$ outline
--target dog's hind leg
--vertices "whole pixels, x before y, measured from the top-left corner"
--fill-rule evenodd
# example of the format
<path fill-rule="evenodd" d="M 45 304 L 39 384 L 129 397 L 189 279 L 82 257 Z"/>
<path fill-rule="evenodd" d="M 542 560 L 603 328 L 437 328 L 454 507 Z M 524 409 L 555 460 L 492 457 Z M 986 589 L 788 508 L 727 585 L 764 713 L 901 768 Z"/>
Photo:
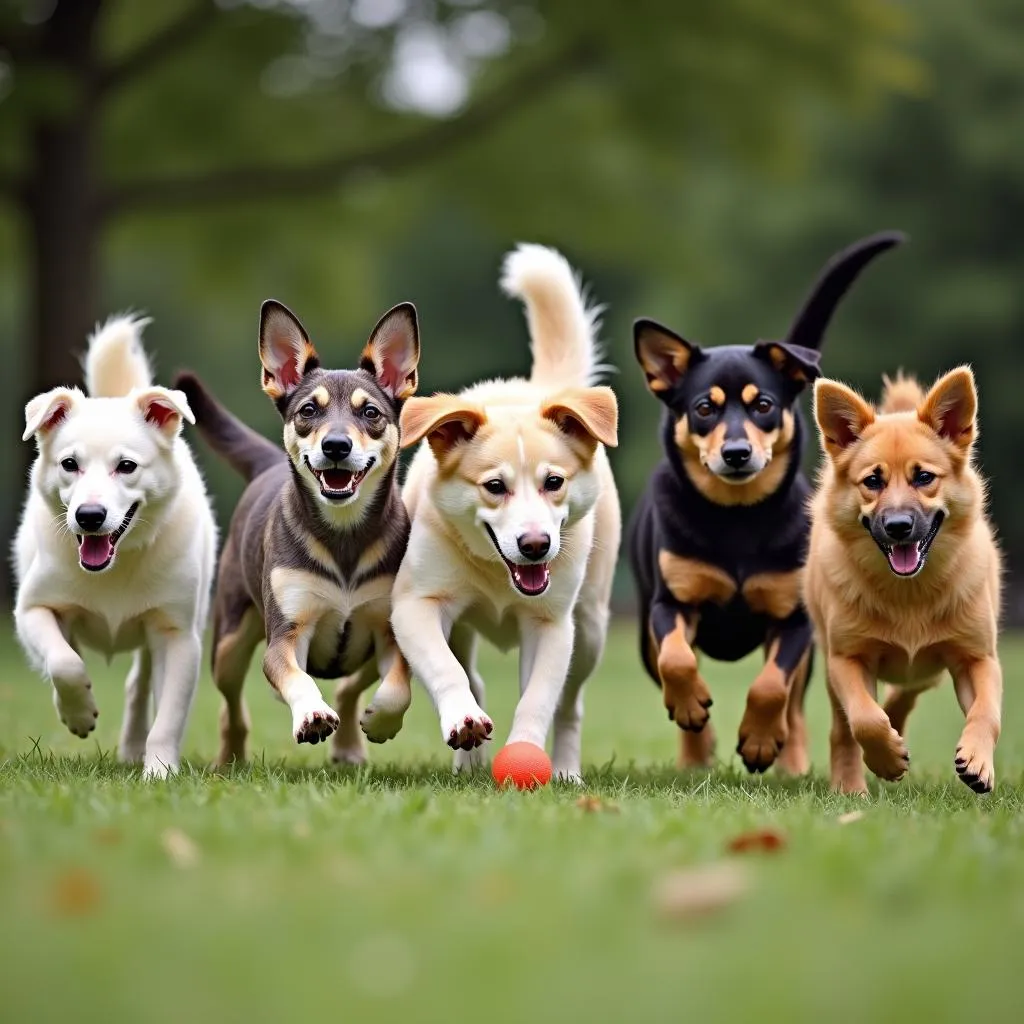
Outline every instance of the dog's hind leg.
<path fill-rule="evenodd" d="M 141 763 L 145 755 L 147 737 L 150 727 L 150 715 L 152 692 L 152 659 L 148 647 L 143 647 L 135 652 L 132 665 L 126 680 L 125 691 L 125 708 L 119 744 L 119 759 L 127 763 Z"/>
<path fill-rule="evenodd" d="M 809 649 L 798 664 L 791 678 L 786 713 L 789 733 L 785 744 L 776 761 L 777 767 L 781 773 L 794 776 L 807 774 L 810 767 L 806 721 L 804 707 L 807 687 L 812 669 L 812 653 Z"/>
<path fill-rule="evenodd" d="M 920 693 L 918 689 L 910 689 L 902 687 L 890 686 L 887 690 L 886 700 L 883 706 L 892 726 L 904 738 L 908 716 L 915 706 Z"/>
<path fill-rule="evenodd" d="M 452 630 L 449 641 L 450 648 L 467 675 L 472 695 L 481 709 L 485 709 L 486 686 L 476 664 L 478 640 L 476 632 L 469 627 L 456 625 Z M 477 769 L 486 765 L 488 761 L 484 746 L 480 746 L 467 750 L 459 749 L 455 751 L 453 762 L 454 771 L 459 772 Z"/>
<path fill-rule="evenodd" d="M 332 737 L 331 759 L 338 764 L 360 765 L 366 763 L 366 753 L 359 725 L 359 698 L 380 676 L 376 659 L 371 656 L 353 673 L 339 680 L 335 692 L 335 706 L 339 719 L 339 727 Z"/>
<path fill-rule="evenodd" d="M 217 760 L 218 765 L 225 766 L 234 761 L 243 761 L 246 755 L 246 742 L 250 727 L 249 715 L 242 696 L 245 679 L 254 651 L 264 635 L 263 623 L 256 608 L 251 605 L 228 617 L 228 622 L 217 622 L 216 639 L 213 660 L 213 679 L 223 698 L 223 704 L 220 714 L 220 748 Z"/>
<path fill-rule="evenodd" d="M 583 713 L 583 686 L 599 664 L 606 644 L 609 615 L 608 602 L 594 601 L 584 587 L 574 611 L 576 629 L 573 655 L 568 675 L 554 716 L 552 756 L 553 775 L 557 778 L 582 784 L 581 763 L 581 740 Z"/>

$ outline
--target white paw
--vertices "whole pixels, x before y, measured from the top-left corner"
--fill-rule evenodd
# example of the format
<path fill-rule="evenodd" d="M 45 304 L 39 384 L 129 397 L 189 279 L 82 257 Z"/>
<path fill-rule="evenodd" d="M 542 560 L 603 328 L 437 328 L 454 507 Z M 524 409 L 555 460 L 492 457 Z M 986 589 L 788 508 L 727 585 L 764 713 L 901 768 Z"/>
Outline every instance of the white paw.
<path fill-rule="evenodd" d="M 84 739 L 94 730 L 99 713 L 92 693 L 91 684 L 85 683 L 63 684 L 54 680 L 54 703 L 61 720 L 74 735 Z"/>
<path fill-rule="evenodd" d="M 409 705 L 404 699 L 399 702 L 388 701 L 379 689 L 377 694 L 362 712 L 359 722 L 362 731 L 371 742 L 382 743 L 394 738 L 402 728 L 405 713 Z"/>
<path fill-rule="evenodd" d="M 493 723 L 472 697 L 467 687 L 466 693 L 448 701 L 439 714 L 443 739 L 450 747 L 467 751 L 479 746 L 489 739 L 493 731 Z"/>
<path fill-rule="evenodd" d="M 557 780 L 581 786 L 584 784 L 584 780 L 579 769 L 567 766 L 560 767 L 556 765 L 553 768 L 553 777 Z"/>
<path fill-rule="evenodd" d="M 334 763 L 343 765 L 360 766 L 367 763 L 367 756 L 365 751 L 360 744 L 357 746 L 337 746 L 332 750 L 331 758 Z"/>
<path fill-rule="evenodd" d="M 456 749 L 453 758 L 453 769 L 455 773 L 470 772 L 481 769 L 487 766 L 489 760 L 484 747 L 479 747 L 468 750 Z"/>
<path fill-rule="evenodd" d="M 300 701 L 292 707 L 293 723 L 293 735 L 297 743 L 307 743 L 316 744 L 326 739 L 338 728 L 340 721 L 336 712 L 319 697 L 314 697 Z"/>
<path fill-rule="evenodd" d="M 119 760 L 124 763 L 131 764 L 137 764 L 143 762 L 145 755 L 145 738 L 139 739 L 133 737 L 131 738 L 123 738 L 119 744 L 118 753 Z"/>
<path fill-rule="evenodd" d="M 143 774 L 143 779 L 161 780 L 178 771 L 179 765 L 177 757 L 169 753 L 156 753 L 150 752 L 145 755 Z"/>

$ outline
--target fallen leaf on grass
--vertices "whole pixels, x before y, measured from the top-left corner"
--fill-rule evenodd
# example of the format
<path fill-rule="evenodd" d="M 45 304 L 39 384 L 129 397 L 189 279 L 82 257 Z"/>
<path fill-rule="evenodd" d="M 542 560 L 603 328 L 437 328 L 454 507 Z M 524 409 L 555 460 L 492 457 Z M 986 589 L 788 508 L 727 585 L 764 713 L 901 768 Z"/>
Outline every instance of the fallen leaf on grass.
<path fill-rule="evenodd" d="M 864 812 L 859 810 L 854 810 L 841 815 L 836 819 L 838 824 L 843 825 L 851 824 L 860 820 L 864 817 Z"/>
<path fill-rule="evenodd" d="M 582 796 L 576 801 L 576 806 L 583 811 L 589 813 L 603 812 L 619 813 L 619 806 L 612 802 L 607 802 L 596 796 Z"/>
<path fill-rule="evenodd" d="M 95 910 L 100 905 L 102 893 L 98 881 L 92 873 L 82 868 L 74 868 L 68 870 L 58 877 L 53 888 L 52 897 L 53 910 L 61 916 L 82 916 Z"/>
<path fill-rule="evenodd" d="M 735 902 L 747 891 L 747 875 L 735 862 L 720 862 L 700 867 L 672 872 L 661 879 L 656 885 L 654 895 L 656 908 L 663 917 L 673 920 L 680 920 L 700 918 L 721 910 Z"/>
<path fill-rule="evenodd" d="M 726 845 L 729 852 L 738 853 L 757 851 L 776 852 L 784 848 L 786 844 L 786 840 L 782 833 L 773 829 L 767 828 L 744 833 L 734 838 Z"/>
<path fill-rule="evenodd" d="M 164 831 L 161 837 L 162 844 L 169 858 L 175 866 L 185 869 L 194 867 L 198 864 L 200 857 L 199 849 L 192 839 L 179 829 L 171 828 Z"/>
<path fill-rule="evenodd" d="M 121 833 L 115 826 L 102 826 L 95 829 L 93 833 L 93 839 L 98 844 L 106 846 L 111 846 L 120 843 L 121 839 Z"/>

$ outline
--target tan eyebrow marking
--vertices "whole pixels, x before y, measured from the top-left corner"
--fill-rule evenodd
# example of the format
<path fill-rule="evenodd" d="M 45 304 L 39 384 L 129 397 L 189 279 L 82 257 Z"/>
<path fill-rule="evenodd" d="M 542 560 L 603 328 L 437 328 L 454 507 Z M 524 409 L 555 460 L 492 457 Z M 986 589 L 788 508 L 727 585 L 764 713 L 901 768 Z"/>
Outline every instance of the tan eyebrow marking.
<path fill-rule="evenodd" d="M 720 407 L 724 405 L 726 401 L 726 396 L 724 390 L 718 386 L 712 386 L 709 391 L 709 398 L 712 403 Z"/>
<path fill-rule="evenodd" d="M 323 385 L 315 389 L 311 396 L 321 407 L 326 407 L 330 401 L 330 396 L 328 390 Z"/>
<path fill-rule="evenodd" d="M 749 404 L 753 402 L 760 393 L 759 389 L 754 383 L 748 383 L 743 389 L 741 395 L 744 404 Z"/>
<path fill-rule="evenodd" d="M 358 411 L 370 401 L 370 395 L 365 390 L 358 388 L 353 391 L 350 400 L 351 406 L 353 410 Z"/>

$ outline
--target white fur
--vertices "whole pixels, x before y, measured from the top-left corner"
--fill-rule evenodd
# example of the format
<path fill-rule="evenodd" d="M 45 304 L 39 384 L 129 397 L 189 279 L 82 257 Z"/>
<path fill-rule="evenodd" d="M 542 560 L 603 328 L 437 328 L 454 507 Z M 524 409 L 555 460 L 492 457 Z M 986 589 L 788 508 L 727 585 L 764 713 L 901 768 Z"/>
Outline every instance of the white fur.
<path fill-rule="evenodd" d="M 206 622 L 216 545 L 215 523 L 202 479 L 180 430 L 183 418 L 193 419 L 183 394 L 154 386 L 139 334 L 146 321 L 125 316 L 108 321 L 91 336 L 84 369 L 90 396 L 76 389 L 59 389 L 31 400 L 26 409 L 26 436 L 35 435 L 39 453 L 32 467 L 29 491 L 14 547 L 17 592 L 15 620 L 17 634 L 33 666 L 52 682 L 57 712 L 72 732 L 83 737 L 92 731 L 98 712 L 80 650 L 86 646 L 108 656 L 131 649 L 136 654 L 128 681 L 119 755 L 124 761 L 143 761 L 146 776 L 163 777 L 179 768 L 180 747 L 200 669 L 202 632 Z M 99 504 L 108 510 L 101 532 L 115 531 L 133 505 L 139 505 L 107 568 L 90 573 L 79 562 L 77 510 L 82 504 Z M 127 458 L 138 465 L 133 472 L 117 472 L 117 464 Z M 148 422 L 145 415 L 156 407 L 163 422 Z M 60 466 L 71 456 L 78 466 L 72 473 Z M 55 408 L 64 411 L 59 423 L 48 425 Z M 156 715 L 150 725 L 151 697 Z"/>
<path fill-rule="evenodd" d="M 559 474 L 559 457 L 566 455 L 565 443 L 552 437 L 547 448 L 540 447 L 547 435 L 535 429 L 529 446 L 522 441 L 500 445 L 503 451 L 516 453 L 487 473 L 504 479 L 511 496 L 490 502 L 482 489 L 457 476 L 442 475 L 428 442 L 423 442 L 414 458 L 402 493 L 413 519 L 410 541 L 394 587 L 392 624 L 400 649 L 436 704 L 444 740 L 481 746 L 492 723 L 482 708 L 484 686 L 475 669 L 475 634 L 482 634 L 503 649 L 520 646 L 520 698 L 507 742 L 526 741 L 543 747 L 554 722 L 553 768 L 557 777 L 580 781 L 581 687 L 600 659 L 605 639 L 611 583 L 622 529 L 618 501 L 605 450 L 599 445 L 591 464 L 578 472 L 557 501 L 538 492 L 548 473 Z M 544 401 L 565 386 L 589 387 L 599 370 L 594 332 L 598 310 L 588 308 L 572 269 L 559 253 L 539 246 L 521 246 L 506 259 L 502 284 L 507 293 L 524 299 L 535 358 L 531 378 L 485 382 L 461 393 L 468 403 L 481 408 L 505 438 L 514 438 L 523 422 L 538 422 Z M 527 529 L 550 534 L 550 584 L 540 596 L 526 596 L 514 588 L 484 524 L 493 530 L 502 554 L 511 563 L 523 564 L 516 540 Z M 456 769 L 480 763 L 472 750 L 456 752 Z M 537 453 L 531 463 L 526 447 Z"/>

